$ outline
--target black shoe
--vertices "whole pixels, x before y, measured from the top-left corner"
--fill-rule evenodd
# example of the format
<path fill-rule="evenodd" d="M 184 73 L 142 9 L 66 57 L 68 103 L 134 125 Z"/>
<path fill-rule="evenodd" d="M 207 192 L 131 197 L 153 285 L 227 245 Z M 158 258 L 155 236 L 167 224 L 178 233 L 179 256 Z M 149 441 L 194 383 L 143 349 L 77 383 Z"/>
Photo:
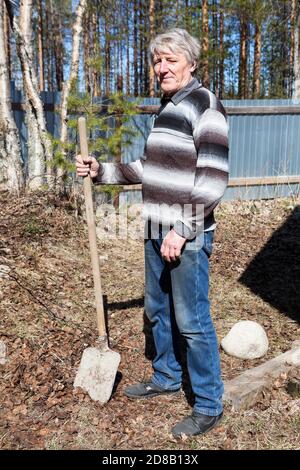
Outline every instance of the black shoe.
<path fill-rule="evenodd" d="M 143 383 L 138 383 L 130 386 L 126 388 L 124 392 L 127 397 L 132 398 L 149 398 L 161 395 L 172 394 L 178 394 L 180 391 L 180 389 L 173 390 L 165 389 L 151 382 L 147 382 Z"/>
<path fill-rule="evenodd" d="M 206 433 L 207 432 L 214 428 L 221 419 L 223 415 L 223 413 L 217 416 L 210 416 L 194 412 L 193 411 L 192 415 L 185 418 L 180 422 L 175 425 L 172 430 L 173 437 L 179 438 L 183 435 L 189 436 L 193 436 Z"/>

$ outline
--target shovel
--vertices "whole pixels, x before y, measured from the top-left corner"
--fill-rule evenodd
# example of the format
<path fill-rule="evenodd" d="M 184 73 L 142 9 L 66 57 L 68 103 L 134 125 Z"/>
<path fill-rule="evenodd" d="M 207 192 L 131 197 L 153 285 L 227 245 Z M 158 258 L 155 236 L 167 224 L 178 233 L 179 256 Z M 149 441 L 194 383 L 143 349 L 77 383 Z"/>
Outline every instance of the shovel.
<path fill-rule="evenodd" d="M 88 392 L 89 396 L 94 400 L 103 404 L 107 402 L 111 395 L 121 355 L 109 349 L 106 331 L 99 262 L 93 206 L 91 177 L 88 174 L 83 181 L 86 212 L 91 260 L 93 275 L 96 306 L 97 322 L 99 335 L 97 347 L 89 347 L 84 350 L 76 377 L 74 383 L 74 387 L 80 387 Z M 78 121 L 80 144 L 81 155 L 84 159 L 88 157 L 88 148 L 86 130 L 86 121 L 84 117 L 80 117 Z"/>

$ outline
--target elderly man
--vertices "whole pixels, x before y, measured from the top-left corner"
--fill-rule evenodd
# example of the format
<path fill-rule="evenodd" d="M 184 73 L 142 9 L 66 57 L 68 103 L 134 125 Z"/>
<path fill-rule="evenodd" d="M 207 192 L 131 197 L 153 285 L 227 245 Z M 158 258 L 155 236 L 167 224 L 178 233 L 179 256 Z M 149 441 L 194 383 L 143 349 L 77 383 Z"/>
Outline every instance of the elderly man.
<path fill-rule="evenodd" d="M 77 174 L 84 177 L 89 172 L 95 182 L 110 184 L 134 184 L 142 181 L 147 234 L 145 241 L 145 311 L 151 323 L 156 352 L 153 362 L 153 375 L 149 382 L 131 385 L 124 392 L 131 399 L 147 398 L 180 392 L 182 371 L 178 336 L 183 335 L 187 346 L 187 366 L 195 400 L 192 414 L 175 425 L 172 430 L 175 437 L 203 434 L 213 428 L 221 420 L 223 386 L 221 378 L 217 338 L 210 314 L 209 291 L 209 258 L 211 254 L 215 224 L 213 211 L 219 202 L 226 188 L 228 179 L 228 127 L 224 109 L 213 93 L 203 87 L 194 76 L 200 51 L 199 42 L 182 29 L 173 29 L 155 37 L 150 44 L 150 54 L 156 77 L 163 94 L 162 102 L 146 144 L 144 157 L 129 164 L 98 163 L 92 156 L 85 162 L 77 155 Z"/>

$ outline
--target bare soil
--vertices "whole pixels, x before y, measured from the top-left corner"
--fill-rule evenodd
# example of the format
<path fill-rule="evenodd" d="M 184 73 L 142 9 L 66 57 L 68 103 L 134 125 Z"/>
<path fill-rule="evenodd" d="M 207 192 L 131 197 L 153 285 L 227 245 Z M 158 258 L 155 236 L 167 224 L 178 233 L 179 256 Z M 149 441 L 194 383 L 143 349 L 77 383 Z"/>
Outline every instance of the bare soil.
<path fill-rule="evenodd" d="M 206 435 L 177 441 L 171 435 L 171 427 L 191 411 L 193 397 L 186 376 L 183 389 L 179 397 L 162 397 L 150 400 L 131 401 L 123 395 L 126 385 L 151 377 L 151 358 L 154 352 L 150 329 L 144 315 L 143 240 L 99 240 L 103 288 L 106 299 L 111 347 L 122 355 L 112 399 L 104 406 L 93 402 L 86 393 L 72 386 L 84 347 L 95 344 L 97 337 L 93 289 L 85 222 L 73 199 L 61 199 L 50 193 L 12 197 L 3 191 L 1 195 L 0 222 L 0 340 L 6 345 L 7 355 L 0 367 L 0 449 L 193 449 L 300 449 L 300 399 L 289 394 L 286 387 L 289 377 L 283 375 L 260 397 L 253 408 L 236 412 L 227 404 L 221 425 Z M 238 320 L 256 320 L 265 328 L 269 341 L 269 352 L 262 359 L 247 361 L 228 356 L 221 350 L 223 380 L 229 380 L 248 368 L 255 366 L 289 349 L 300 333 L 300 214 L 299 199 L 278 199 L 267 201 L 238 201 L 222 204 L 217 211 L 218 224 L 211 263 L 211 299 L 212 313 L 219 341 Z"/>

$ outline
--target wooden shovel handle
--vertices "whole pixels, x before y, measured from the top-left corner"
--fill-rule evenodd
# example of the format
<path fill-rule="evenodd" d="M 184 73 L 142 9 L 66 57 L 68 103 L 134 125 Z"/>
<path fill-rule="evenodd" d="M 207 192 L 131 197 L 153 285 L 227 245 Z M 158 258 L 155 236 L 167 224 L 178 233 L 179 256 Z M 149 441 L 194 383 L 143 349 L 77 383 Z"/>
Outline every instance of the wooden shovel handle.
<path fill-rule="evenodd" d="M 92 191 L 92 184 L 90 175 L 87 175 L 83 181 L 84 192 L 88 232 L 90 252 L 93 276 L 96 305 L 97 323 L 100 338 L 106 336 L 105 320 L 101 282 L 98 252 L 97 249 L 97 243 L 95 223 L 93 206 Z M 83 116 L 78 119 L 78 124 L 80 144 L 80 151 L 83 158 L 88 158 L 88 147 L 86 127 L 86 120 Z"/>

